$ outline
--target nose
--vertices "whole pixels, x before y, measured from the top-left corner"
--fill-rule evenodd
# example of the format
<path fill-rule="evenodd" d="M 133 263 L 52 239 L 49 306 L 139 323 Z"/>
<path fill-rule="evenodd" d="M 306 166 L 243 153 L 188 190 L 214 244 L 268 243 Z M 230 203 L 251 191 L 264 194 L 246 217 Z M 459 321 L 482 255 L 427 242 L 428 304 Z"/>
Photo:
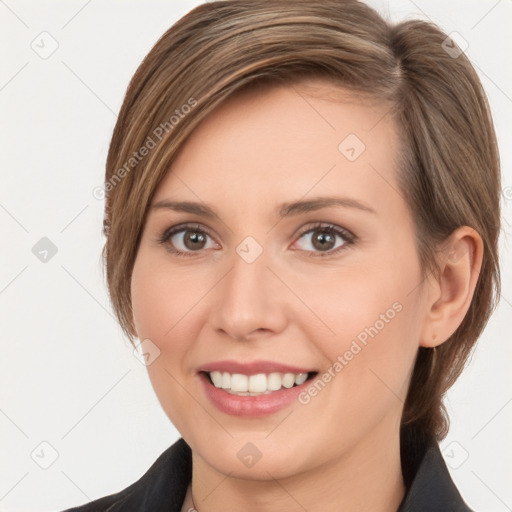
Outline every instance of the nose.
<path fill-rule="evenodd" d="M 288 312 L 288 302 L 290 298 L 286 296 L 286 289 L 268 266 L 268 261 L 264 251 L 254 262 L 245 261 L 239 254 L 235 253 L 232 259 L 232 266 L 220 283 L 216 286 L 210 320 L 215 331 L 219 334 L 240 341 L 272 336 L 284 330 L 287 324 Z"/>

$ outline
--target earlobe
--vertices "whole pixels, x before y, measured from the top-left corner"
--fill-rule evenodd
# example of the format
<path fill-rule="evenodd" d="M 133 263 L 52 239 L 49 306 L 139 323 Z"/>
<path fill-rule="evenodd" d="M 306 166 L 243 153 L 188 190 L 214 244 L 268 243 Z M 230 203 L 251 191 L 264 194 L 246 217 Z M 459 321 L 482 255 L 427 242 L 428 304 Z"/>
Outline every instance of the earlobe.
<path fill-rule="evenodd" d="M 420 341 L 420 345 L 424 347 L 435 347 L 447 340 L 456 330 L 462 322 L 470 306 L 475 290 L 482 264 L 483 256 L 483 242 L 479 234 L 472 228 L 465 226 L 456 230 L 443 244 L 438 258 L 439 272 L 436 277 L 432 276 L 427 282 L 428 292 L 424 324 Z"/>

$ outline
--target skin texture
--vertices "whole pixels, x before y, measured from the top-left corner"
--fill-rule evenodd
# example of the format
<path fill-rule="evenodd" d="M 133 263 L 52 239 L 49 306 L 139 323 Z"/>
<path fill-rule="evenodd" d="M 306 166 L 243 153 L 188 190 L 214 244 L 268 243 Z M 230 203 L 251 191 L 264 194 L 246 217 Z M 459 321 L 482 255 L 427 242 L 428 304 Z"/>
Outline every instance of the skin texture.
<path fill-rule="evenodd" d="M 153 205 L 163 200 L 190 201 L 209 204 L 218 215 L 211 218 L 164 208 L 150 209 L 132 274 L 132 296 L 135 327 L 140 340 L 150 339 L 161 351 L 147 371 L 164 411 L 193 450 L 192 494 L 198 511 L 328 510 L 394 512 L 405 494 L 399 456 L 399 428 L 402 409 L 418 346 L 435 346 L 446 340 L 462 321 L 471 299 L 482 257 L 481 238 L 469 228 L 460 228 L 440 250 L 441 275 L 422 279 L 411 214 L 397 186 L 395 159 L 401 149 L 394 123 L 385 106 L 371 105 L 325 82 L 313 82 L 248 91 L 233 96 L 205 119 L 188 140 L 156 192 Z M 207 400 L 197 374 L 199 365 L 226 359 L 241 361 L 267 360 L 312 368 L 324 374 L 365 328 L 372 326 L 395 304 L 400 310 L 307 405 L 297 402 L 264 418 L 235 417 L 219 411 Z M 282 203 L 328 196 L 351 198 L 373 209 L 374 213 L 351 207 L 332 206 L 279 219 L 275 212 Z M 165 229 L 187 223 L 210 231 L 203 248 L 184 244 L 184 231 L 163 244 L 158 242 Z M 336 234 L 336 247 L 323 252 L 312 242 L 324 232 L 314 223 L 333 224 L 354 234 L 353 244 Z M 247 236 L 253 237 L 264 251 L 253 263 L 247 263 L 235 250 Z M 352 162 L 337 147 L 350 134 L 356 134 L 367 148 Z M 250 441 L 263 455 L 250 469 L 236 455 Z M 170 252 L 174 242 L 176 249 L 189 252 L 183 257 Z"/>

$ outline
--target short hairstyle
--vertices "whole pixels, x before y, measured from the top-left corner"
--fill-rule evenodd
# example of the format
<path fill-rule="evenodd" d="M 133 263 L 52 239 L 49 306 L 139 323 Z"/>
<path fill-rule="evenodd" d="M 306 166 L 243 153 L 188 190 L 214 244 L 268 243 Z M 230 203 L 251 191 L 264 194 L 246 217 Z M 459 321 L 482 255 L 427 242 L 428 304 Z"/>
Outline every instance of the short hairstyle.
<path fill-rule="evenodd" d="M 292 84 L 307 78 L 322 78 L 339 87 L 389 106 L 400 133 L 401 151 L 397 178 L 402 196 L 409 206 L 414 222 L 417 249 L 424 277 L 438 271 L 436 255 L 441 242 L 460 226 L 471 226 L 482 236 L 484 247 L 483 263 L 469 310 L 455 333 L 438 347 L 435 365 L 432 350 L 419 347 L 402 416 L 402 426 L 412 426 L 440 441 L 447 435 L 449 421 L 441 399 L 461 373 L 476 341 L 497 304 L 500 288 L 500 274 L 498 262 L 498 238 L 500 230 L 500 167 L 497 143 L 488 102 L 478 76 L 465 54 L 435 24 L 414 19 L 391 25 L 370 7 L 356 0 L 225 0 L 201 4 L 175 23 L 156 43 L 132 77 L 113 134 L 106 164 L 105 186 L 106 198 L 104 228 L 106 239 L 103 255 L 110 297 L 121 327 L 132 343 L 136 335 L 133 321 L 130 290 L 131 277 L 149 205 L 156 190 L 188 136 L 207 114 L 236 92 L 257 84 Z"/>

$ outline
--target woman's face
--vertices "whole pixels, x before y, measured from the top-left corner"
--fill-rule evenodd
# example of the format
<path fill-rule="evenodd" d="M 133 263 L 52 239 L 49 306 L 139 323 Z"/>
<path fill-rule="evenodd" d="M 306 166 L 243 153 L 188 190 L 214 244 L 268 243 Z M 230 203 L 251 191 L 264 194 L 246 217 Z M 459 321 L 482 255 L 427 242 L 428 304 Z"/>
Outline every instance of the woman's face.
<path fill-rule="evenodd" d="M 333 86 L 320 82 L 245 92 L 233 97 L 206 118 L 187 141 L 155 195 L 147 219 L 132 275 L 132 299 L 136 330 L 148 354 L 149 377 L 164 410 L 194 452 L 207 465 L 220 473 L 255 479 L 282 478 L 340 460 L 358 449 L 374 453 L 377 446 L 397 439 L 400 418 L 424 320 L 425 301 L 412 219 L 397 183 L 397 156 L 400 150 L 394 122 L 384 106 L 365 105 L 347 92 L 343 100 L 333 98 Z"/>

